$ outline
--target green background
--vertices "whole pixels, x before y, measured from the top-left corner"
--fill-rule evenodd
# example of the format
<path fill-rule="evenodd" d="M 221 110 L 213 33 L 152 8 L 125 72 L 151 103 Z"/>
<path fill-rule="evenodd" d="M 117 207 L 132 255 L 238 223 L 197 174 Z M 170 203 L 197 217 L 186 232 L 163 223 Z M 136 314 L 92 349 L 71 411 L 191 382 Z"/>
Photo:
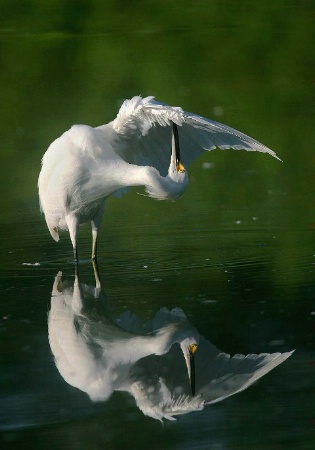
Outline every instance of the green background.
<path fill-rule="evenodd" d="M 180 418 L 176 425 L 162 427 L 145 417 L 120 392 L 87 419 L 75 420 L 66 424 L 3 434 L 5 446 L 49 448 L 84 448 L 92 442 L 95 448 L 132 448 L 136 435 L 138 440 L 133 448 L 314 448 L 314 373 L 314 268 L 315 92 L 314 88 L 315 10 L 314 1 L 144 1 L 0 1 L 0 221 L 1 243 L 0 276 L 2 321 L 1 354 L 5 395 L 23 391 L 14 380 L 41 361 L 41 351 L 48 357 L 46 318 L 54 276 L 61 269 L 68 278 L 73 274 L 71 243 L 66 233 L 58 244 L 51 239 L 38 207 L 37 182 L 41 157 L 50 143 L 75 122 L 96 126 L 113 120 L 123 100 L 134 95 L 153 95 L 161 101 L 227 124 L 257 139 L 275 151 L 283 163 L 263 154 L 215 150 L 196 160 L 189 169 L 190 185 L 184 197 L 175 203 L 157 202 L 136 194 L 142 189 L 134 189 L 120 199 L 108 198 L 100 237 L 99 262 L 102 280 L 114 314 L 130 308 L 144 320 L 150 319 L 161 306 L 180 306 L 200 332 L 223 350 L 233 353 L 298 350 L 290 360 L 256 388 L 204 412 Z M 89 260 L 91 239 L 89 225 L 80 228 L 81 281 L 93 283 Z M 21 357 L 22 343 L 33 349 L 33 357 Z M 212 168 L 204 169 L 204 162 L 212 162 Z"/>

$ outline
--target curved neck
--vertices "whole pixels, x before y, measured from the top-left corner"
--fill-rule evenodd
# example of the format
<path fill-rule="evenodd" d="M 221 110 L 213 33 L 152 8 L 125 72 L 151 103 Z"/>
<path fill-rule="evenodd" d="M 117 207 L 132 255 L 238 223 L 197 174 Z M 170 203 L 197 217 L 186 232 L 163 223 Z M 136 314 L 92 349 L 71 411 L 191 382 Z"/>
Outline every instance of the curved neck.
<path fill-rule="evenodd" d="M 172 161 L 170 167 L 166 177 L 162 177 L 156 169 L 151 167 L 147 167 L 147 181 L 145 184 L 146 191 L 149 196 L 156 199 L 161 200 L 174 200 L 178 198 L 183 195 L 187 187 L 188 183 L 188 177 L 187 172 L 183 173 L 179 173 L 174 170 L 174 165 Z"/>
<path fill-rule="evenodd" d="M 125 187 L 138 186 L 144 186 L 147 194 L 151 197 L 160 200 L 174 200 L 181 196 L 185 192 L 188 182 L 188 177 L 187 172 L 181 173 L 177 172 L 174 163 L 171 161 L 168 173 L 164 178 L 155 167 L 147 166 L 139 166 L 120 161 L 120 171 L 113 171 L 114 175 L 112 185 L 116 188 L 115 190 Z"/>

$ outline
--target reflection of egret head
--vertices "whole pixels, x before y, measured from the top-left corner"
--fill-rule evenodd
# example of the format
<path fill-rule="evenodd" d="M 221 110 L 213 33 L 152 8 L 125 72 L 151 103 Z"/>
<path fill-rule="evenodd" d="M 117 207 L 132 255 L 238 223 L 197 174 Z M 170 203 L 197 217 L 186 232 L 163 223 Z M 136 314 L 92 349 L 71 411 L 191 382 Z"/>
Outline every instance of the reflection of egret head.
<path fill-rule="evenodd" d="M 193 396 L 195 393 L 195 364 L 194 357 L 200 338 L 198 331 L 190 324 L 185 320 L 183 320 L 178 322 L 170 324 L 156 332 L 156 336 L 159 341 L 156 349 L 154 353 L 160 355 L 167 353 L 172 345 L 176 343 L 179 343 L 183 353 L 186 363 L 192 394 Z"/>
<path fill-rule="evenodd" d="M 190 382 L 193 397 L 195 394 L 195 366 L 194 355 L 197 349 L 197 345 L 196 342 L 192 342 L 190 339 L 186 339 L 181 343 L 181 347 L 184 354 L 185 359 L 188 371 L 188 374 Z"/>

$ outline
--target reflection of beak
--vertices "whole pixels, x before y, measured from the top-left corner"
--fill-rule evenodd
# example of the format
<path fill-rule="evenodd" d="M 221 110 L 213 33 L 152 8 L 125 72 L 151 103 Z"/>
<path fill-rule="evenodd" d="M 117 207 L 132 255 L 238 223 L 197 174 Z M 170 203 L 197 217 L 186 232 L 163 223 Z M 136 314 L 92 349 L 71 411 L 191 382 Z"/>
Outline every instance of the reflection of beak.
<path fill-rule="evenodd" d="M 176 171 L 181 173 L 185 172 L 185 169 L 181 161 L 180 156 L 180 150 L 178 132 L 177 126 L 173 121 L 172 126 L 172 152 L 175 162 L 176 167 Z"/>
<path fill-rule="evenodd" d="M 188 375 L 191 387 L 192 396 L 196 395 L 195 394 L 195 362 L 194 355 L 197 349 L 197 344 L 193 344 L 189 346 L 188 350 L 189 351 L 184 353 L 187 368 L 188 372 Z"/>

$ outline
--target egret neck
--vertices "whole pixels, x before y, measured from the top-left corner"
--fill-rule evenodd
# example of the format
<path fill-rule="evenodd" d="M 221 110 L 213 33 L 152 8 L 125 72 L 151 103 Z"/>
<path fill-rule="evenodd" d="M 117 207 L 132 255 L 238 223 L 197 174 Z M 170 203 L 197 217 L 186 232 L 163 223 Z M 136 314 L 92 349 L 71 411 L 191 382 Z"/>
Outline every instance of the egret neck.
<path fill-rule="evenodd" d="M 152 167 L 146 167 L 146 171 L 147 179 L 145 185 L 146 192 L 151 197 L 160 200 L 175 200 L 184 194 L 189 181 L 188 175 L 180 158 L 180 149 L 177 125 L 172 121 L 172 137 L 171 158 L 167 177 L 162 177 L 158 171 L 158 170 Z"/>

